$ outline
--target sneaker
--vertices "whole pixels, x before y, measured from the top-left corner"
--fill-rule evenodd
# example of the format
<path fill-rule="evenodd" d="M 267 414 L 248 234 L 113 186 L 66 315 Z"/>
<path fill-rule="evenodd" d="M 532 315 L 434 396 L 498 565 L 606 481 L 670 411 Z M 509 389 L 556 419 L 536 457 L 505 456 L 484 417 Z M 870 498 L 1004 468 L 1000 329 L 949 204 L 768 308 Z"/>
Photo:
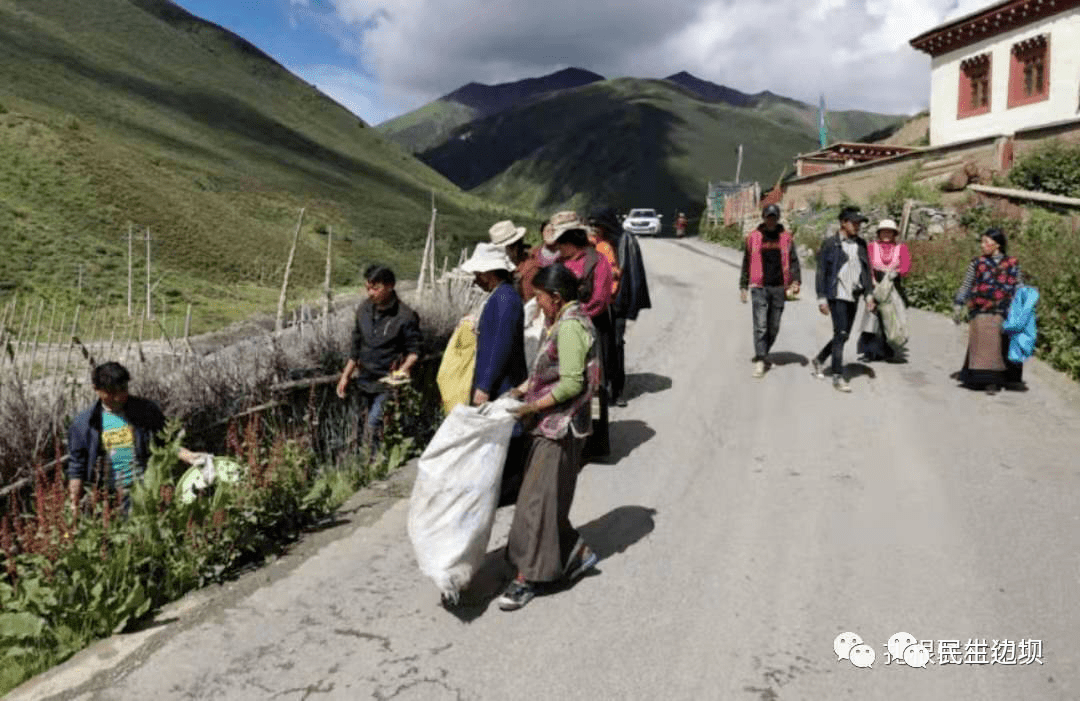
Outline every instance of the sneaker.
<path fill-rule="evenodd" d="M 567 580 L 572 582 L 577 580 L 596 565 L 599 559 L 597 554 L 586 545 L 582 539 L 579 539 L 564 571 L 564 576 Z"/>
<path fill-rule="evenodd" d="M 525 606 L 535 596 L 536 592 L 534 585 L 525 580 L 519 573 L 508 585 L 501 595 L 497 598 L 497 603 L 500 609 L 504 611 L 511 611 L 519 609 Z"/>
<path fill-rule="evenodd" d="M 833 387 L 838 391 L 846 393 L 850 393 L 852 391 L 850 386 L 846 380 L 841 376 L 835 376 L 833 379 Z"/>
<path fill-rule="evenodd" d="M 825 379 L 824 368 L 822 362 L 815 357 L 812 361 L 811 372 L 812 376 L 818 379 Z"/>
<path fill-rule="evenodd" d="M 752 373 L 752 377 L 756 378 L 760 378 L 764 376 L 765 372 L 765 365 L 764 361 L 759 360 L 754 363 L 754 369 Z"/>

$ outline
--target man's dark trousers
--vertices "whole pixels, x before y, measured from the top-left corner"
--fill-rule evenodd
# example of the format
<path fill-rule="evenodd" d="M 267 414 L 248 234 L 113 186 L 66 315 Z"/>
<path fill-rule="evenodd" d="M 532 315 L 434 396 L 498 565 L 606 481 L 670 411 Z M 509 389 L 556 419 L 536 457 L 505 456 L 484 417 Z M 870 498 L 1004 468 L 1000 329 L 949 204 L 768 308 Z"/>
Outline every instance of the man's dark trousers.
<path fill-rule="evenodd" d="M 616 317 L 614 321 L 614 361 L 611 365 L 611 372 L 610 383 L 612 401 L 619 399 L 622 395 L 625 385 L 625 334 L 627 323 L 627 319 L 623 317 Z"/>
<path fill-rule="evenodd" d="M 828 302 L 834 333 L 833 339 L 826 344 L 817 357 L 818 362 L 823 362 L 832 353 L 831 369 L 834 376 L 842 376 L 843 368 L 842 358 L 844 345 L 849 337 L 854 321 L 857 310 L 856 302 L 837 299 L 832 299 Z"/>
<path fill-rule="evenodd" d="M 754 361 L 763 361 L 773 345 L 778 335 L 786 297 L 784 286 L 770 286 L 768 287 L 755 287 L 750 290 L 752 306 L 755 357 Z"/>

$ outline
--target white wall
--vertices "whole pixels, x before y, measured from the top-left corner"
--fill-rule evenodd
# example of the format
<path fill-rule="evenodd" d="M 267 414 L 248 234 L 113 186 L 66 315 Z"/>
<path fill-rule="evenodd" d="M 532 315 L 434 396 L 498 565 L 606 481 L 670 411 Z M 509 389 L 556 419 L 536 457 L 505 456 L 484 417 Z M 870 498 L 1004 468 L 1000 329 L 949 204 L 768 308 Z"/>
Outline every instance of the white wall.
<path fill-rule="evenodd" d="M 987 136 L 1013 133 L 1017 130 L 1080 117 L 1080 7 L 1067 11 L 934 58 L 931 65 L 931 104 L 930 145 L 935 146 Z M 1012 108 L 1007 107 L 1012 46 L 1017 42 L 1044 33 L 1049 34 L 1049 98 L 1044 101 Z M 987 52 L 991 52 L 991 96 L 990 111 L 985 114 L 958 119 L 960 62 Z"/>

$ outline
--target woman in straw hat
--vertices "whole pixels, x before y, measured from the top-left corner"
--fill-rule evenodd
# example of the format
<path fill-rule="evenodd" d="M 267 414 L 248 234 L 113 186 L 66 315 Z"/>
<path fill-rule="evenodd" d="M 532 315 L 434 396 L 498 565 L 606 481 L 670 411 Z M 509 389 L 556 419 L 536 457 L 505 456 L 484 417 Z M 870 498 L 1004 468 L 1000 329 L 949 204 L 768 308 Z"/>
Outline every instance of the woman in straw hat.
<path fill-rule="evenodd" d="M 611 306 L 613 298 L 613 271 L 609 261 L 588 242 L 588 224 L 573 211 L 562 211 L 552 216 L 549 222 L 551 229 L 545 231 L 545 243 L 559 252 L 559 261 L 579 279 L 578 299 L 584 313 L 590 317 L 597 334 L 601 366 L 604 370 L 601 388 L 598 394 L 598 408 L 600 417 L 587 446 L 587 453 L 594 458 L 609 455 L 608 409 L 609 397 L 607 386 L 611 378 L 608 369 L 609 359 L 613 358 L 615 338 Z"/>
<path fill-rule="evenodd" d="M 480 405 L 503 394 L 522 382 L 527 375 L 524 350 L 523 333 L 524 316 L 522 302 L 510 279 L 514 268 L 503 247 L 489 243 L 478 243 L 473 254 L 462 266 L 462 271 L 474 274 L 474 284 L 490 294 L 481 314 L 477 327 L 477 352 L 471 396 L 473 405 Z"/>
<path fill-rule="evenodd" d="M 514 610 L 525 606 L 546 584 L 575 580 L 596 564 L 598 558 L 570 523 L 569 514 L 587 435 L 591 434 L 591 398 L 599 389 L 600 373 L 598 346 L 592 322 L 577 299 L 579 282 L 574 274 L 562 264 L 554 264 L 539 271 L 534 281 L 538 301 L 550 323 L 528 380 L 513 391 L 526 402 L 516 411 L 531 436 L 524 476 L 508 537 L 507 556 L 518 572 L 497 601 L 502 610 Z"/>
<path fill-rule="evenodd" d="M 906 306 L 907 299 L 903 287 L 903 278 L 909 273 L 911 265 L 910 253 L 906 244 L 896 241 L 898 230 L 896 223 L 890 219 L 883 219 L 877 226 L 877 239 L 868 243 L 868 255 L 875 286 L 881 285 L 887 280 L 899 299 L 899 303 Z M 874 311 L 864 317 L 864 329 L 858 341 L 857 348 L 861 360 L 868 361 L 897 359 L 898 355 L 897 348 L 888 341 L 886 334 L 886 326 L 881 304 Z"/>

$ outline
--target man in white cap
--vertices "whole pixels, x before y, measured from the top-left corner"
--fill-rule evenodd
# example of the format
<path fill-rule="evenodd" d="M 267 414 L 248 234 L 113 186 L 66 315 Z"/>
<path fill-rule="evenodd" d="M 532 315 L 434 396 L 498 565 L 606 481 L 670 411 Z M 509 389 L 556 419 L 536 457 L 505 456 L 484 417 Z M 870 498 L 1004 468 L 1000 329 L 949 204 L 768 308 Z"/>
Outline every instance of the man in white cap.
<path fill-rule="evenodd" d="M 524 381 L 527 376 L 524 347 L 524 314 L 521 298 L 510 282 L 514 266 L 502 246 L 490 243 L 478 243 L 472 256 L 462 266 L 462 270 L 474 274 L 474 284 L 490 294 L 477 325 L 477 353 L 471 397 L 473 405 L 479 405 L 497 397 Z"/>

